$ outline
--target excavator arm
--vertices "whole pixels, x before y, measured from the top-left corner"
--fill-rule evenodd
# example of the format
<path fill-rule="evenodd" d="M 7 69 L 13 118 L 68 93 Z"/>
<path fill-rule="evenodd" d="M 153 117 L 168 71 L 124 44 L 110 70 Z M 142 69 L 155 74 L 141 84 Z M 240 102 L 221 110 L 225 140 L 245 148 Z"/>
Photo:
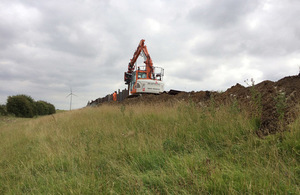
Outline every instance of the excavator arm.
<path fill-rule="evenodd" d="M 151 58 L 148 52 L 147 47 L 144 43 L 145 41 L 146 40 L 142 39 L 139 44 L 135 52 L 134 53 L 133 57 L 130 61 L 128 65 L 128 70 L 129 71 L 125 72 L 124 79 L 125 83 L 128 84 L 130 83 L 131 79 L 132 73 L 135 69 L 135 64 L 138 58 L 142 51 L 146 59 L 144 62 L 146 66 L 147 79 L 151 79 L 154 71 L 153 70 L 153 63 Z"/>
<path fill-rule="evenodd" d="M 153 63 L 143 39 L 142 39 L 139 44 L 133 56 L 128 65 L 128 69 L 126 73 L 125 71 L 124 78 L 125 83 L 126 85 L 127 83 L 129 92 L 133 95 L 145 93 L 149 93 L 156 94 L 163 92 L 164 88 L 164 85 L 162 81 L 163 73 L 163 69 L 158 67 L 153 67 Z M 136 66 L 136 62 L 141 53 L 144 58 L 144 60 L 145 66 L 141 66 L 135 67 Z"/>

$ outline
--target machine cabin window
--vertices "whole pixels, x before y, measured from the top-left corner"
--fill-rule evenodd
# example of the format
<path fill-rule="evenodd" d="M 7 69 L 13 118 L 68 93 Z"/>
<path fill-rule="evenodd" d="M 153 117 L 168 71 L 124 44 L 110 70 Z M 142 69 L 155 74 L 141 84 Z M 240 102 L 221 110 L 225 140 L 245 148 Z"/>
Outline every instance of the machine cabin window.
<path fill-rule="evenodd" d="M 144 72 L 139 72 L 138 75 L 138 79 L 146 79 L 147 77 L 146 73 Z"/>

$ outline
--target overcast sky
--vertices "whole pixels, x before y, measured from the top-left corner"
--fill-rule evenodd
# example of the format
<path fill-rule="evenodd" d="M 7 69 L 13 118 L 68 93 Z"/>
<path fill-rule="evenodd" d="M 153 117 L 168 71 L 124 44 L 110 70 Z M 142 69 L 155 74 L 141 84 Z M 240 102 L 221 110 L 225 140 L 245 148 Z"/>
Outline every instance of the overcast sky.
<path fill-rule="evenodd" d="M 87 102 L 106 95 L 116 90 L 125 88 L 123 75 L 132 56 L 140 40 L 144 38 L 154 65 L 165 69 L 165 90 L 176 89 L 188 91 L 213 90 L 223 91 L 237 83 L 245 85 L 244 80 L 253 78 L 257 82 L 268 80 L 275 81 L 285 76 L 298 74 L 300 63 L 300 0 L 161 0 L 50 0 L 0 0 L 0 104 L 5 104 L 8 96 L 19 94 L 28 94 L 36 100 L 45 100 L 55 105 L 59 109 L 68 109 L 70 86 L 78 97 L 73 97 L 73 108 L 80 108 L 85 106 Z M 141 59 L 139 65 L 143 65 Z"/>

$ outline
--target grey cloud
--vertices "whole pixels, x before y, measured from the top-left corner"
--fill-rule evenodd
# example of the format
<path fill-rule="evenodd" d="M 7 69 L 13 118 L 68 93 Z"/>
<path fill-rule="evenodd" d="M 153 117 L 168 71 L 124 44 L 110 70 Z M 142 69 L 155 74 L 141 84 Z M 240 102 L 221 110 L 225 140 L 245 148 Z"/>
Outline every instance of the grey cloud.
<path fill-rule="evenodd" d="M 2 25 L 0 23 L 0 43 L 2 48 L 4 49 L 8 47 L 11 43 L 13 40 L 14 42 L 14 37 L 16 37 L 15 32 L 10 30 L 11 29 L 4 25 Z"/>
<path fill-rule="evenodd" d="M 262 4 L 256 5 L 251 1 L 248 7 L 249 2 L 247 0 L 239 10 L 245 10 L 242 12 L 233 12 L 240 18 L 236 19 L 232 19 L 232 25 L 228 25 L 216 27 L 217 31 L 212 31 L 211 37 L 206 41 L 199 41 L 191 51 L 197 55 L 206 56 L 214 56 L 223 57 L 234 56 L 242 54 L 266 58 L 271 57 L 278 57 L 288 55 L 299 51 L 300 36 L 299 31 L 300 22 L 293 18 L 297 18 L 300 8 L 292 4 L 287 4 L 281 5 L 281 2 L 270 8 L 272 10 L 266 10 Z M 227 18 L 218 17 L 221 22 L 225 21 L 224 24 L 226 24 Z M 251 21 L 255 22 L 253 27 L 249 26 Z M 214 24 L 214 16 L 212 16 L 212 24 Z M 226 13 L 232 13 L 229 8 Z M 241 22 L 234 24 L 237 20 Z M 208 16 L 207 21 L 211 20 Z M 232 5 L 228 4 L 227 8 Z"/>
<path fill-rule="evenodd" d="M 215 34 L 211 40 L 203 42 L 199 42 L 192 50 L 192 52 L 198 55 L 205 56 L 209 56 L 213 57 L 215 56 L 222 57 L 226 57 L 234 55 L 238 55 L 240 53 L 244 52 L 246 47 L 247 47 L 247 40 L 240 39 L 240 34 L 235 32 L 236 31 L 230 32 L 221 31 L 223 32 L 219 34 Z"/>
<path fill-rule="evenodd" d="M 212 75 L 212 71 L 218 67 L 219 65 L 206 62 L 207 63 L 202 62 L 188 61 L 188 64 L 189 65 L 178 68 L 174 74 L 172 75 L 182 79 L 188 79 L 188 80 L 201 82 L 201 81 L 205 80 L 206 77 L 210 77 Z"/>
<path fill-rule="evenodd" d="M 296 19 L 300 9 L 298 1 L 266 1 L 248 0 L 244 1 L 230 0 L 219 1 L 213 0 L 209 2 L 177 0 L 171 2 L 163 1 L 135 1 L 131 0 L 121 1 L 99 1 L 95 0 L 83 1 L 38 1 L 4 0 L 0 3 L 6 9 L 0 13 L 0 83 L 11 83 L 10 88 L 0 86 L 0 95 L 1 101 L 9 95 L 25 92 L 37 99 L 43 99 L 53 103 L 59 108 L 68 109 L 69 103 L 66 97 L 71 86 L 79 97 L 74 100 L 74 108 L 85 106 L 87 101 L 103 96 L 119 88 L 124 88 L 123 75 L 140 39 L 145 39 L 151 56 L 155 66 L 165 67 L 166 80 L 171 77 L 173 81 L 167 81 L 166 86 L 174 89 L 178 86 L 190 85 L 189 89 L 199 87 L 195 90 L 207 89 L 211 88 L 216 89 L 242 81 L 253 74 L 260 79 L 274 79 L 292 72 L 286 68 L 286 64 L 293 68 L 299 57 L 300 22 Z M 8 12 L 15 13 L 13 18 Z"/>
<path fill-rule="evenodd" d="M 220 29 L 229 27 L 235 25 L 245 18 L 247 14 L 253 12 L 259 5 L 260 1 L 254 0 L 242 0 L 244 1 L 236 0 L 229 0 L 223 1 L 213 0 L 203 5 L 201 5 L 195 8 L 190 12 L 189 18 L 196 23 L 202 25 L 215 29 Z"/>

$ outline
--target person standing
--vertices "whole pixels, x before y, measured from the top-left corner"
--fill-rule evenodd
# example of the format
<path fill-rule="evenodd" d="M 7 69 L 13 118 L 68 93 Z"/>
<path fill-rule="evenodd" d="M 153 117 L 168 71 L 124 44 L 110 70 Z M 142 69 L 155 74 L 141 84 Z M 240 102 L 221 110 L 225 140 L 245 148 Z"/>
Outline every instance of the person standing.
<path fill-rule="evenodd" d="M 117 93 L 116 90 L 113 94 L 113 101 L 117 101 Z"/>

